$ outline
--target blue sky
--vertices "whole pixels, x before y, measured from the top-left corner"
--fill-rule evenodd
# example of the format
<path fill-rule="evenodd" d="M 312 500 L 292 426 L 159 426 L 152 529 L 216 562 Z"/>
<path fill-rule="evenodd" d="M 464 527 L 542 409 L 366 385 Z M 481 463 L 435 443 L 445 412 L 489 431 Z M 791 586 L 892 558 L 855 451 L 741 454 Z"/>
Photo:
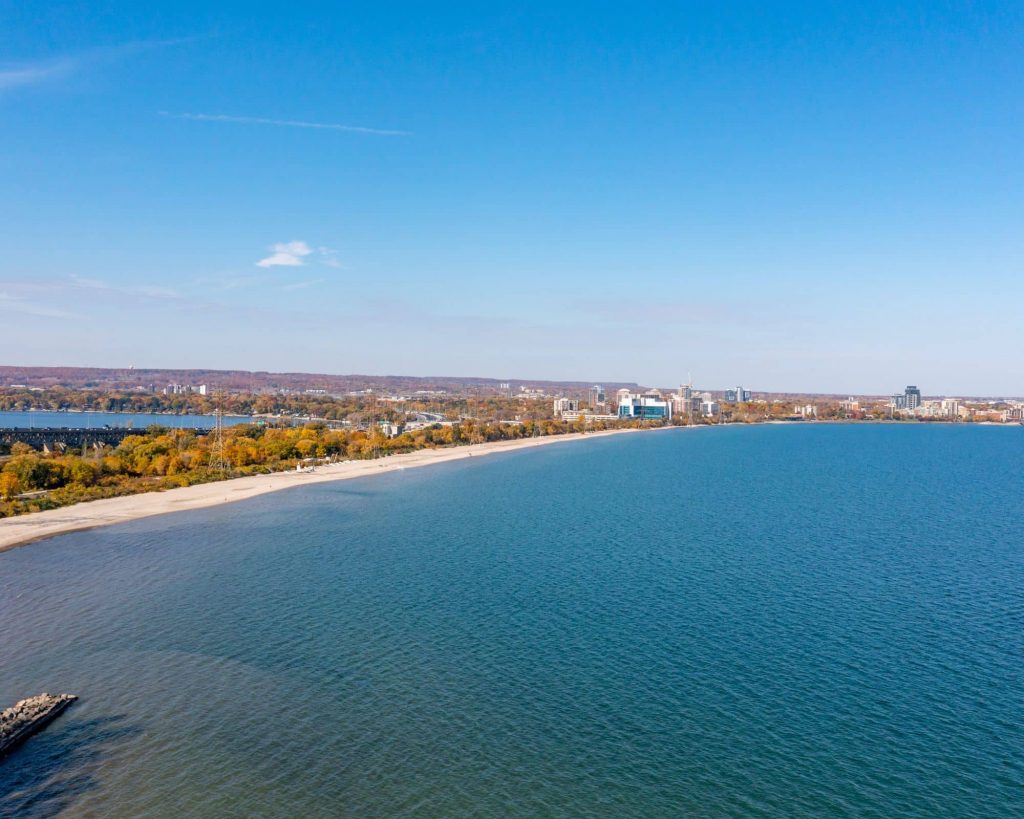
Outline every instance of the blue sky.
<path fill-rule="evenodd" d="M 1018 3 L 759 3 L 315 4 L 65 3 L 0 3 L 0 333 L 5 364 L 150 366 L 636 381 L 667 386 L 687 377 L 706 387 L 882 393 L 918 382 L 927 393 L 1024 394 L 1024 158 L 1024 6 Z"/>

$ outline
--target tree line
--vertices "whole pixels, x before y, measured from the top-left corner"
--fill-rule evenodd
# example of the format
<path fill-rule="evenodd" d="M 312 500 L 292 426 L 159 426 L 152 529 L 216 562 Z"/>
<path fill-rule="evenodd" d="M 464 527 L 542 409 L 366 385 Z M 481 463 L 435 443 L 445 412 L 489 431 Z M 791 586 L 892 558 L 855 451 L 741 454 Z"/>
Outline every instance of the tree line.
<path fill-rule="evenodd" d="M 185 486 L 238 476 L 288 470 L 310 459 L 321 462 L 373 458 L 423 449 L 569 433 L 584 430 L 582 423 L 548 419 L 515 423 L 467 419 L 450 425 L 435 424 L 388 438 L 377 426 L 366 429 L 332 429 L 321 422 L 292 427 L 254 424 L 225 428 L 219 442 L 214 433 L 152 426 L 139 434 L 129 435 L 116 447 L 99 446 L 75 452 L 38 452 L 26 444 L 15 443 L 0 469 L 0 518 L 89 500 Z M 605 429 L 609 424 L 595 424 L 585 429 Z"/>

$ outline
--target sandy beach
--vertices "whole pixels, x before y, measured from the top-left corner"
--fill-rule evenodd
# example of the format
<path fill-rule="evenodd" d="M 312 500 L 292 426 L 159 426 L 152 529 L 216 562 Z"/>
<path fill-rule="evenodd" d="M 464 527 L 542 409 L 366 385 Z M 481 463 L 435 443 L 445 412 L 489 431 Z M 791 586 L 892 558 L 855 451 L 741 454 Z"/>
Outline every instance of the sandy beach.
<path fill-rule="evenodd" d="M 312 472 L 294 471 L 244 477 L 162 491 L 92 501 L 40 512 L 0 519 L 0 551 L 58 535 L 158 515 L 201 508 L 247 499 L 272 492 L 310 484 L 372 476 L 395 470 L 420 467 L 500 452 L 562 443 L 611 435 L 652 430 L 620 429 L 581 434 L 577 433 L 553 436 L 494 442 L 438 449 L 427 449 L 374 460 L 344 462 L 319 466 Z"/>

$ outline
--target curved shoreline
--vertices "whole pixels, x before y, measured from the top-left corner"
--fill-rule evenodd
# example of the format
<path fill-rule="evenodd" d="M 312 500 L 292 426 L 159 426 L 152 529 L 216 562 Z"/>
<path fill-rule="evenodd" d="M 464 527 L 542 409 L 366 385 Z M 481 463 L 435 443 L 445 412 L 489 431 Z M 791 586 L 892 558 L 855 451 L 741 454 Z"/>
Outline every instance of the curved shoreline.
<path fill-rule="evenodd" d="M 424 449 L 373 460 L 362 460 L 318 466 L 314 472 L 283 472 L 242 477 L 185 487 L 89 501 L 60 508 L 0 519 L 0 552 L 60 535 L 168 513 L 198 509 L 242 500 L 298 486 L 365 477 L 403 469 L 420 467 L 494 453 L 626 433 L 685 428 L 681 427 L 660 427 L 651 429 L 621 429 L 491 442 L 436 449 Z"/>
<path fill-rule="evenodd" d="M 420 467 L 494 453 L 619 434 L 675 429 L 713 429 L 725 426 L 748 426 L 743 423 L 618 429 L 502 441 L 414 451 L 373 460 L 362 460 L 318 466 L 313 473 L 288 471 L 242 477 L 162 491 L 155 491 L 85 502 L 55 509 L 0 519 L 0 553 L 23 545 L 61 535 L 173 512 L 193 510 L 242 500 L 298 486 L 371 476 L 397 470 Z M 757 425 L 898 424 L 902 422 L 878 421 L 765 421 Z M 1014 425 L 980 422 L 969 426 L 1022 428 Z M 928 425 L 957 425 L 935 420 Z"/>

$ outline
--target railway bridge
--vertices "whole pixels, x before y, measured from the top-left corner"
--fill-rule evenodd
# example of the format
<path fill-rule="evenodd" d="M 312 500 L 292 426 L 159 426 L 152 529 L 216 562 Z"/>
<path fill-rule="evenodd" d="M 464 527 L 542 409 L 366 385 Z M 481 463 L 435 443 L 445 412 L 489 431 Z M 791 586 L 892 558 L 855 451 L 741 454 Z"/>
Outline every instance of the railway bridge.
<path fill-rule="evenodd" d="M 9 453 L 11 446 L 17 442 L 25 443 L 40 451 L 53 451 L 80 450 L 86 447 L 94 447 L 99 445 L 118 446 L 128 435 L 139 434 L 143 431 L 126 428 L 0 428 L 0 453 Z"/>

